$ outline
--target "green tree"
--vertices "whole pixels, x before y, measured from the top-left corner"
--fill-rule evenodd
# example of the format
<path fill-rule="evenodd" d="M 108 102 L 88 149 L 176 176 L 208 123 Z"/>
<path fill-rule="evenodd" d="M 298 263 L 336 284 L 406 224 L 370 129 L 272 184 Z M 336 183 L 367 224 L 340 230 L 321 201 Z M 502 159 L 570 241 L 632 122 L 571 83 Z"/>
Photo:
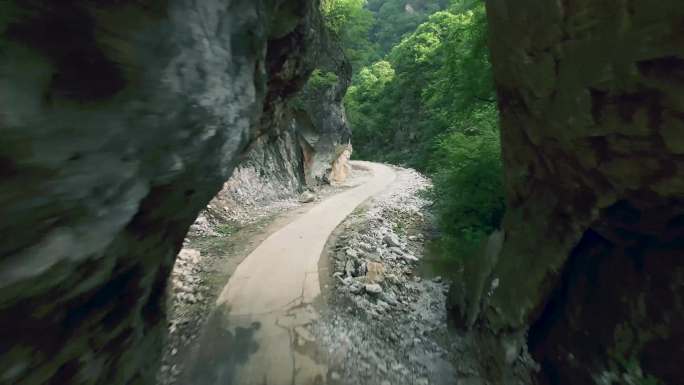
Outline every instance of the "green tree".
<path fill-rule="evenodd" d="M 349 88 L 345 101 L 347 116 L 351 123 L 354 130 L 354 139 L 356 143 L 361 143 L 360 147 L 355 149 L 357 156 L 370 159 L 375 158 L 374 149 L 387 145 L 385 136 L 388 126 L 383 123 L 386 115 L 391 108 L 392 97 L 387 97 L 393 91 L 388 86 L 393 83 L 395 76 L 395 71 L 389 61 L 379 61 L 368 67 L 364 67 L 355 78 L 353 85 Z"/>
<path fill-rule="evenodd" d="M 352 63 L 353 68 L 359 68 L 361 64 L 370 62 L 378 58 L 376 55 L 377 48 L 368 38 L 370 31 L 374 24 L 374 18 L 372 13 L 365 8 L 366 0 L 322 0 L 321 7 L 325 22 L 328 28 L 342 43 L 345 53 Z"/>
<path fill-rule="evenodd" d="M 353 128 L 356 153 L 360 157 L 408 165 L 431 173 L 434 185 L 432 194 L 439 223 L 444 235 L 443 239 L 452 256 L 461 256 L 479 244 L 482 237 L 497 228 L 504 211 L 501 158 L 498 128 L 498 114 L 486 42 L 487 30 L 484 6 L 479 1 L 458 0 L 448 10 L 435 12 L 392 46 L 385 59 L 359 69 L 345 99 L 349 120 Z M 391 12 L 395 19 L 378 17 L 383 12 L 389 12 L 387 7 L 408 3 L 375 0 L 369 3 L 369 9 L 376 10 L 377 24 L 391 19 L 394 24 L 407 15 L 395 10 Z M 401 27 L 376 25 L 376 29 L 399 31 Z"/>
<path fill-rule="evenodd" d="M 382 54 L 386 53 L 406 35 L 412 33 L 419 25 L 427 20 L 430 15 L 445 8 L 449 3 L 444 0 L 415 0 L 411 1 L 401 0 L 370 0 L 367 7 L 375 14 L 376 22 L 369 38 L 378 44 Z"/>

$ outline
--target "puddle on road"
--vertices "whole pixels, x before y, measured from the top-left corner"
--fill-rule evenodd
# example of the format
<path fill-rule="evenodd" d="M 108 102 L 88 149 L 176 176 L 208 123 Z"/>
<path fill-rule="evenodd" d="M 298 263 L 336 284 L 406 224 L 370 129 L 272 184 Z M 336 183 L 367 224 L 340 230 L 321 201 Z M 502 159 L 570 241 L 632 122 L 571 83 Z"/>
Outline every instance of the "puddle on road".
<path fill-rule="evenodd" d="M 237 327 L 233 329 L 229 324 L 227 315 L 228 311 L 224 308 L 216 308 L 207 321 L 200 337 L 198 347 L 189 357 L 186 371 L 181 377 L 181 383 L 199 385 L 216 385 L 233 384 L 237 367 L 247 362 L 252 354 L 256 353 L 259 349 L 259 345 L 256 341 L 255 334 L 260 328 L 260 323 L 254 323 L 248 327 Z"/>
<path fill-rule="evenodd" d="M 327 367 L 322 359 L 308 326 L 319 318 L 316 310 L 310 304 L 298 304 L 284 311 L 252 316 L 231 315 L 229 309 L 220 305 L 212 314 L 205 325 L 197 346 L 188 359 L 185 372 L 181 377 L 181 384 L 204 385 L 227 385 L 231 384 L 250 385 L 324 385 L 327 374 Z"/>

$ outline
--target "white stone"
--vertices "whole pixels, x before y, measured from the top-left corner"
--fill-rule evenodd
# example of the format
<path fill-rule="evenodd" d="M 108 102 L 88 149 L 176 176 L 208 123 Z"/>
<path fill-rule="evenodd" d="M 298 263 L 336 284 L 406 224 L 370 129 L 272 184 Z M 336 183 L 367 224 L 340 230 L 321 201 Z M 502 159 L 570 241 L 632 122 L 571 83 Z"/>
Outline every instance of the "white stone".
<path fill-rule="evenodd" d="M 401 244 L 397 236 L 393 234 L 388 234 L 383 238 L 383 242 L 387 245 L 391 247 L 401 247 Z"/>
<path fill-rule="evenodd" d="M 316 194 L 315 194 L 312 192 L 307 190 L 300 195 L 299 201 L 302 203 L 310 203 L 316 200 Z"/>
<path fill-rule="evenodd" d="M 378 294 L 382 293 L 382 287 L 378 284 L 366 284 L 364 287 L 365 291 L 370 294 Z"/>

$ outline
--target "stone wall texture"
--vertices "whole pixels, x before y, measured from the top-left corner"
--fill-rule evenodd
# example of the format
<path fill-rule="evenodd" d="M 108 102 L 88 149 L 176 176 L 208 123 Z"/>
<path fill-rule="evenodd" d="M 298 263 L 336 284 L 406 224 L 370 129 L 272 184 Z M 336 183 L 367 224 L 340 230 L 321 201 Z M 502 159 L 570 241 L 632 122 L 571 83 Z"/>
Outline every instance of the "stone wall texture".
<path fill-rule="evenodd" d="M 289 98 L 299 90 L 314 67 L 307 50 L 315 40 L 320 19 L 315 0 L 217 0 L 87 1 L 9 0 L 0 2 L 0 298 L 0 384 L 150 384 L 156 370 L 165 319 L 162 299 L 168 275 L 189 226 L 229 176 L 256 137 L 267 135 L 278 125 Z"/>
<path fill-rule="evenodd" d="M 684 378 L 684 281 L 684 2 L 677 0 L 570 0 L 548 1 L 524 0 L 487 0 L 491 50 L 500 107 L 508 209 L 503 226 L 504 233 L 502 249 L 490 267 L 476 322 L 486 341 L 497 341 L 499 349 L 493 349 L 482 375 L 491 383 L 505 383 L 505 370 L 527 349 L 542 368 L 534 377 L 541 384 L 679 384 Z"/>
<path fill-rule="evenodd" d="M 351 65 L 344 53 L 339 40 L 328 31 L 318 13 L 309 23 L 315 32 L 308 36 L 306 49 L 300 61 L 307 63 L 307 68 L 314 67 L 336 75 L 336 83 L 319 88 L 312 87 L 308 82 L 294 98 L 288 97 L 274 118 L 261 123 L 264 134 L 252 143 L 248 152 L 227 183 L 224 190 L 238 204 L 266 203 L 296 196 L 307 188 L 315 188 L 322 183 L 329 183 L 328 176 L 341 145 L 351 142 L 351 129 L 347 122 L 342 100 L 351 82 Z"/>
<path fill-rule="evenodd" d="M 299 98 L 300 103 L 295 107 L 294 124 L 300 136 L 300 141 L 304 150 L 305 170 L 305 179 L 308 185 L 315 185 L 324 182 L 330 182 L 329 177 L 333 162 L 337 159 L 341 149 L 351 143 L 351 128 L 347 121 L 343 101 L 346 92 L 351 83 L 352 73 L 351 63 L 345 55 L 338 40 L 328 32 L 322 35 L 318 51 L 317 68 L 323 72 L 335 74 L 337 81 L 333 84 L 316 87 L 309 84 L 304 88 Z"/>

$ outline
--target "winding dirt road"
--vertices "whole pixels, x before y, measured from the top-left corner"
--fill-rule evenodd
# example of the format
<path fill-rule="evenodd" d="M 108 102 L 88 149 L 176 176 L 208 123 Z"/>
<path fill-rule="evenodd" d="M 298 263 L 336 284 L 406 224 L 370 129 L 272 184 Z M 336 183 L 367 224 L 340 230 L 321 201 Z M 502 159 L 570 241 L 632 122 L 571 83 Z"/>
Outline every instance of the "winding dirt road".
<path fill-rule="evenodd" d="M 271 235 L 240 264 L 217 300 L 216 309 L 209 319 L 201 337 L 199 350 L 194 354 L 186 383 L 197 385 L 303 385 L 324 384 L 328 369 L 316 353 L 316 342 L 306 326 L 318 318 L 313 303 L 320 294 L 318 262 L 327 240 L 335 228 L 361 203 L 384 190 L 395 179 L 395 173 L 387 166 L 366 162 L 353 162 L 357 165 L 370 169 L 374 174 L 367 182 L 313 205 L 311 209 Z"/>

